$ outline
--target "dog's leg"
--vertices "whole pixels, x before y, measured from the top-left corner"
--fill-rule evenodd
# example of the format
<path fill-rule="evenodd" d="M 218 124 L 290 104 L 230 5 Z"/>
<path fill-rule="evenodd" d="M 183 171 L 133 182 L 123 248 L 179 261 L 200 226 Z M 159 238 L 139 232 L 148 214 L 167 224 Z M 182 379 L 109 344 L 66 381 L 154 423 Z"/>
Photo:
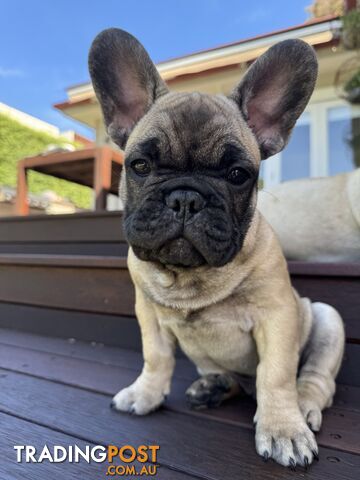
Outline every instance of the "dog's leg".
<path fill-rule="evenodd" d="M 335 379 L 340 367 L 343 355 L 345 338 L 343 322 L 340 316 L 336 310 L 330 306 L 322 303 L 312 303 L 313 323 L 310 335 L 302 356 L 302 364 L 298 379 L 298 391 L 300 408 L 307 423 L 313 431 L 319 431 L 322 420 L 322 416 L 321 411 L 325 408 L 331 406 L 333 397 L 335 392 Z"/>
<path fill-rule="evenodd" d="M 136 287 L 136 312 L 139 322 L 142 336 L 144 364 L 142 372 L 135 382 L 128 387 L 120 391 L 112 400 L 111 407 L 118 410 L 143 415 L 158 408 L 163 403 L 165 396 L 169 394 L 171 379 L 175 364 L 174 352 L 175 348 L 175 339 L 170 332 L 162 328 L 159 324 L 154 308 L 149 299 L 145 298 L 144 294 L 139 287 Z"/>
<path fill-rule="evenodd" d="M 307 467 L 317 455 L 318 449 L 314 435 L 306 423 L 299 408 L 296 384 L 296 380 L 299 357 L 299 322 L 297 305 L 294 303 L 287 306 L 279 304 L 276 308 L 270 306 L 259 315 L 254 330 L 254 336 L 257 346 L 259 357 L 256 382 L 257 392 L 257 410 L 254 420 L 256 424 L 256 450 L 265 459 L 272 458 L 279 463 L 294 469 L 297 464 Z"/>
<path fill-rule="evenodd" d="M 193 383 L 186 391 L 186 399 L 191 408 L 197 409 L 217 407 L 225 400 L 244 392 L 235 374 L 228 372 L 222 372 L 220 373 L 209 373 L 204 375 Z"/>

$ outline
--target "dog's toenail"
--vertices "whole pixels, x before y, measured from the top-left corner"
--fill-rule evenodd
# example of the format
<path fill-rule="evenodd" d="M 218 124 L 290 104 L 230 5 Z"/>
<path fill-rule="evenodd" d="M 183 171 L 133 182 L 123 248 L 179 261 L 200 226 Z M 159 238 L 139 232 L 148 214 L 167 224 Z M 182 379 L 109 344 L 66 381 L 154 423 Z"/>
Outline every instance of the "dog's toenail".
<path fill-rule="evenodd" d="M 317 451 L 316 450 L 312 450 L 312 453 L 316 461 L 317 460 L 318 462 L 319 458 L 319 455 Z"/>
<path fill-rule="evenodd" d="M 116 404 L 114 400 L 113 399 L 110 403 L 110 407 L 111 409 L 115 409 Z"/>
<path fill-rule="evenodd" d="M 291 458 L 290 457 L 289 463 L 289 467 L 292 471 L 296 471 L 296 464 L 295 459 Z"/>
<path fill-rule="evenodd" d="M 309 465 L 309 461 L 307 456 L 305 456 L 304 459 L 304 466 L 306 470 L 308 469 Z"/>
<path fill-rule="evenodd" d="M 263 461 L 266 462 L 268 461 L 269 457 L 269 452 L 267 451 L 265 451 L 262 457 Z"/>

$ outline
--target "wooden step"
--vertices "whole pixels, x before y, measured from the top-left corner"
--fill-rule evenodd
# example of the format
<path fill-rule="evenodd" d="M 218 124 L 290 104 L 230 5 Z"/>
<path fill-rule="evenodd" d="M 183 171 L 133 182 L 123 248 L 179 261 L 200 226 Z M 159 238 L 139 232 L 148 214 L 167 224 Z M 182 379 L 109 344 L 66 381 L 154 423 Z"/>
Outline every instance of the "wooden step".
<path fill-rule="evenodd" d="M 127 249 L 122 227 L 122 212 L 88 212 L 79 214 L 67 215 L 43 215 L 24 217 L 14 217 L 2 218 L 0 224 L 0 253 L 19 254 L 46 254 L 91 255 L 126 255 Z"/>
<path fill-rule="evenodd" d="M 0 301 L 4 302 L 53 308 L 83 312 L 130 316 L 134 314 L 134 292 L 132 283 L 127 269 L 125 257 L 65 255 L 57 255 L 1 254 L 0 259 Z"/>
<path fill-rule="evenodd" d="M 0 255 L 0 302 L 99 314 L 129 316 L 134 316 L 134 289 L 127 269 L 125 257 L 102 255 L 61 255 L 29 254 L 4 254 Z M 360 322 L 359 318 L 360 304 L 360 265 L 342 264 L 320 264 L 297 262 L 288 262 L 293 284 L 300 294 L 308 297 L 313 301 L 322 301 L 330 304 L 337 308 L 345 320 L 347 329 L 347 338 L 353 343 L 359 343 L 360 335 Z"/>
<path fill-rule="evenodd" d="M 141 346 L 141 339 L 134 313 L 134 290 L 128 271 L 125 257 L 102 256 L 60 255 L 0 254 L 0 327 L 13 328 L 48 335 L 86 340 L 140 350 Z M 360 321 L 358 315 L 360 308 L 360 266 L 345 264 L 338 265 L 289 263 L 292 280 L 299 293 L 318 301 L 324 301 L 333 305 L 339 310 L 345 320 L 348 343 L 343 366 L 339 378 L 344 383 L 360 386 L 360 373 L 357 366 L 360 360 Z"/>

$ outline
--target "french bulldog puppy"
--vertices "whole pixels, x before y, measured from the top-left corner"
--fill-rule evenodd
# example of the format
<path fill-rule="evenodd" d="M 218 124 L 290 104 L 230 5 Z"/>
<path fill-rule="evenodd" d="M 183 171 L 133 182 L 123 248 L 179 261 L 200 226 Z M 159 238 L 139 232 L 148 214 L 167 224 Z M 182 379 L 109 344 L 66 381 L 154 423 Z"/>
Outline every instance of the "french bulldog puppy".
<path fill-rule="evenodd" d="M 265 459 L 271 458 L 285 466 L 308 465 L 319 454 L 313 431 L 319 430 L 322 419 L 321 411 L 330 405 L 335 391 L 335 378 L 343 356 L 344 332 L 341 317 L 332 307 L 300 298 L 292 288 L 285 260 L 274 232 L 256 208 L 257 184 L 260 162 L 284 148 L 296 121 L 306 105 L 313 90 L 317 74 L 317 63 L 314 51 L 304 42 L 297 40 L 284 41 L 272 47 L 254 63 L 229 97 L 190 93 L 170 93 L 142 45 L 130 34 L 116 28 L 103 31 L 94 41 L 89 54 L 89 70 L 109 134 L 118 146 L 125 149 L 125 161 L 120 190 L 125 205 L 124 227 L 129 244 L 128 266 L 136 288 L 136 312 L 142 332 L 144 367 L 137 380 L 114 397 L 112 407 L 118 410 L 143 415 L 159 407 L 169 392 L 175 362 L 174 353 L 177 342 L 195 364 L 201 377 L 187 391 L 188 402 L 195 407 L 213 406 L 240 392 L 237 374 L 256 376 L 256 450 Z"/>
<path fill-rule="evenodd" d="M 293 260 L 305 260 L 325 262 L 360 261 L 360 167 L 352 172 L 336 175 L 332 177 L 302 179 L 283 183 L 259 193 L 258 208 L 274 229 L 278 236 L 286 258 Z"/>

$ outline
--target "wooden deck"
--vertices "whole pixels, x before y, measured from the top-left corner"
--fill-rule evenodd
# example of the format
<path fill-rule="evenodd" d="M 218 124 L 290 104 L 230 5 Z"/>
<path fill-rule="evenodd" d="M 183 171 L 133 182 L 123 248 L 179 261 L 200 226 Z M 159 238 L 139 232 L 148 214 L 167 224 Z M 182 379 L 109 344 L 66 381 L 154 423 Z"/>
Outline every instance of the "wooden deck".
<path fill-rule="evenodd" d="M 42 448 L 45 443 L 50 447 L 54 445 L 125 445 L 156 444 L 160 446 L 158 458 L 159 469 L 155 478 L 166 480 L 208 479 L 230 480 L 239 478 L 274 479 L 304 478 L 309 479 L 359 479 L 360 462 L 360 387 L 339 386 L 334 406 L 325 413 L 322 431 L 318 436 L 320 459 L 306 472 L 300 468 L 295 473 L 270 462 L 266 464 L 255 454 L 252 420 L 255 406 L 251 399 L 245 398 L 230 401 L 217 409 L 196 412 L 190 411 L 185 403 L 184 390 L 196 376 L 194 369 L 188 361 L 182 358 L 178 360 L 172 392 L 163 409 L 146 417 L 136 417 L 112 411 L 109 406 L 112 395 L 135 379 L 141 368 L 141 354 L 130 350 L 28 334 L 2 329 L 0 333 L 0 413 L 2 434 L 0 438 L 2 457 L 0 464 L 0 478 L 6 480 L 21 478 L 36 479 L 49 478 L 66 479 L 77 478 L 96 479 L 105 478 L 107 464 L 65 463 L 20 464 L 15 462 L 15 452 L 12 446 L 27 444 Z"/>
<path fill-rule="evenodd" d="M 347 337 L 346 354 L 338 380 L 339 384 L 334 406 L 325 412 L 322 432 L 317 436 L 320 447 L 320 459 L 306 472 L 300 467 L 295 473 L 269 461 L 265 465 L 255 452 L 252 419 L 255 409 L 254 401 L 248 397 L 232 400 L 215 410 L 190 411 L 185 402 L 185 390 L 197 376 L 194 367 L 179 353 L 172 392 L 161 410 L 146 417 L 136 417 L 114 412 L 109 407 L 111 397 L 121 388 L 131 383 L 139 373 L 142 365 L 140 334 L 134 315 L 134 293 L 126 266 L 126 247 L 121 228 L 121 213 L 109 213 L 50 217 L 1 219 L 0 229 L 0 418 L 2 429 L 0 440 L 0 480 L 27 479 L 105 479 L 107 464 L 89 464 L 50 463 L 34 464 L 16 463 L 14 445 L 33 445 L 37 447 L 61 445 L 159 445 L 159 470 L 154 478 L 164 480 L 184 480 L 193 478 L 207 480 L 232 480 L 253 478 L 257 480 L 288 479 L 354 480 L 360 477 L 360 265 L 341 264 L 337 265 L 289 263 L 292 280 L 298 291 L 314 300 L 326 301 L 338 308 L 345 320 Z M 142 478 L 125 476 L 121 478 Z"/>

